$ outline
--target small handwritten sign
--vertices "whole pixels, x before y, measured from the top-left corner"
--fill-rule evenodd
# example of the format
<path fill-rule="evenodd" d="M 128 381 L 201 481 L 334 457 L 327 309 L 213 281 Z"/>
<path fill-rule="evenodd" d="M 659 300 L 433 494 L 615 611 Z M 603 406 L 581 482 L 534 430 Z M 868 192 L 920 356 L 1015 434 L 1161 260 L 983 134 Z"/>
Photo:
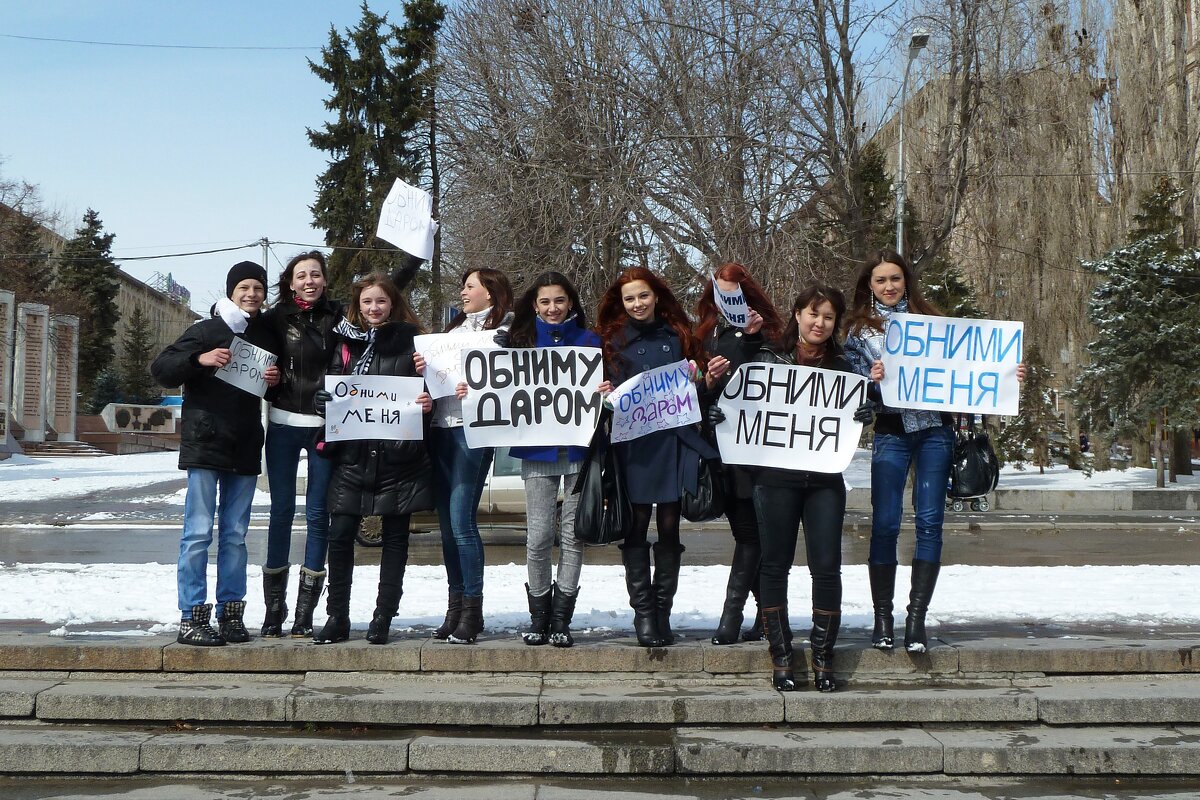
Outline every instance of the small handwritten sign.
<path fill-rule="evenodd" d="M 439 225 L 432 218 L 432 196 L 428 193 L 397 178 L 382 207 L 376 235 L 395 246 L 419 258 L 428 260 L 432 256 L 434 235 Z"/>
<path fill-rule="evenodd" d="M 464 380 L 462 370 L 462 354 L 465 349 L 494 348 L 496 330 L 470 331 L 458 328 L 445 333 L 417 335 L 414 339 L 415 349 L 426 362 L 424 377 L 431 396 L 435 399 L 454 395 L 458 383 Z"/>
<path fill-rule="evenodd" d="M 326 405 L 326 441 L 335 441 L 369 439 L 376 440 L 421 440 L 423 436 L 422 411 L 415 399 L 425 390 L 422 378 L 374 375 L 326 376 L 325 380 L 325 388 L 333 397 Z"/>
<path fill-rule="evenodd" d="M 614 390 L 610 396 L 614 411 L 610 440 L 614 442 L 627 441 L 660 431 L 694 424 L 700 421 L 700 411 L 696 387 L 692 379 L 691 365 L 686 359 L 672 364 L 646 371 L 624 382 Z"/>
<path fill-rule="evenodd" d="M 740 328 L 745 328 L 749 323 L 749 310 L 745 296 L 739 284 L 733 292 L 723 292 L 718 285 L 715 278 L 713 284 L 714 298 L 717 306 L 730 324 Z"/>
<path fill-rule="evenodd" d="M 216 370 L 216 377 L 242 390 L 262 398 L 268 390 L 264 372 L 276 363 L 277 357 L 272 353 L 235 336 L 230 344 L 231 360 Z"/>

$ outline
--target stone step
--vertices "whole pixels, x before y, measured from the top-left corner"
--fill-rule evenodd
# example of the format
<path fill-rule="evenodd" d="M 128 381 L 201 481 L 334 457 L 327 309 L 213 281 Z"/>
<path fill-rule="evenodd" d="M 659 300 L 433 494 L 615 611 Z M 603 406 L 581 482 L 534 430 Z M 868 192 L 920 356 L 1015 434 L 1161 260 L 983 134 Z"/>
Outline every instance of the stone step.
<path fill-rule="evenodd" d="M 607 675 L 544 678 L 537 676 L 417 676 L 397 674 L 311 673 L 307 677 L 186 675 L 95 678 L 0 677 L 0 717 L 48 722 L 135 722 L 180 720 L 257 724 L 347 724 L 396 727 L 431 725 L 468 728 L 527 728 L 560 729 L 585 726 L 616 726 L 639 731 L 655 726 L 776 724 L 833 725 L 1045 723 L 1051 725 L 1160 724 L 1200 724 L 1200 676 L 1023 681 L 1003 686 L 848 688 L 829 694 L 807 691 L 779 694 L 764 679 L 751 683 L 677 678 L 616 680 Z"/>
<path fill-rule="evenodd" d="M 687 640 L 668 648 L 640 648 L 632 638 L 582 637 L 573 648 L 527 647 L 516 637 L 488 638 L 468 647 L 425 638 L 399 638 L 384 646 L 371 646 L 359 638 L 336 646 L 316 646 L 309 640 L 257 639 L 243 645 L 209 648 L 180 645 L 169 635 L 120 639 L 109 637 L 63 637 L 44 634 L 0 633 L 0 670 L 196 673 L 284 673 L 377 671 L 412 673 L 664 673 L 705 677 L 763 675 L 771 669 L 766 646 L 759 642 L 715 647 L 705 640 Z M 838 675 L 854 682 L 922 682 L 1044 675 L 1155 674 L 1200 674 L 1200 636 L 1138 639 L 1100 636 L 1033 638 L 961 635 L 934 642 L 928 654 L 872 650 L 862 636 L 845 636 L 835 652 Z M 807 670 L 807 648 L 797 643 L 795 670 Z"/>
<path fill-rule="evenodd" d="M 557 731 L 535 736 L 525 732 L 330 729 L 317 731 L 261 728 L 238 730 L 171 728 L 134 730 L 96 726 L 25 724 L 0 724 L 0 774 L 142 775 L 167 774 L 411 775 L 428 774 L 497 775 L 713 776 L 748 775 L 997 776 L 1001 775 L 1200 776 L 1200 727 L 1150 726 L 1059 728 L 1037 725 L 953 728 L 901 726 L 856 729 L 800 726 L 659 729 L 632 734 L 619 730 Z"/>

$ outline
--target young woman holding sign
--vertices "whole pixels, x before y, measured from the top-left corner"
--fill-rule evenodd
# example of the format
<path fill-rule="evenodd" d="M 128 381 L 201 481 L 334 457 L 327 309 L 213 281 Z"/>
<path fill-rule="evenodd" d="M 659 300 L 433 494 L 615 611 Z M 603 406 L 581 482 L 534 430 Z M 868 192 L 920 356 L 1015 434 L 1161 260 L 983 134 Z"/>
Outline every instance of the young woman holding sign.
<path fill-rule="evenodd" d="M 840 573 L 842 535 L 846 498 L 845 483 L 840 473 L 765 468 L 755 471 L 753 496 L 761 542 L 760 595 L 765 633 L 773 664 L 773 684 L 779 691 L 792 691 L 803 685 L 792 672 L 792 635 L 788 614 L 788 575 L 794 559 L 799 529 L 803 526 L 812 597 L 811 659 L 816 689 L 827 693 L 837 688 L 833 672 L 834 648 L 839 631 L 842 588 Z M 763 348 L 753 357 L 756 362 L 814 367 L 852 372 L 835 335 L 846 308 L 843 294 L 835 288 L 815 285 L 802 292 L 794 301 L 791 316 L 779 342 Z M 855 420 L 869 422 L 872 410 L 866 403 L 855 412 Z M 709 409 L 708 420 L 716 425 L 725 418 L 718 405 Z"/>
<path fill-rule="evenodd" d="M 408 552 L 410 515 L 434 507 L 430 463 L 424 441 L 372 440 L 325 442 L 321 451 L 334 463 L 329 492 L 331 519 L 328 554 L 327 621 L 313 639 L 320 645 L 348 640 L 350 628 L 349 603 L 353 575 L 355 537 L 364 516 L 381 516 L 383 538 L 376 606 L 367 633 L 368 642 L 381 645 L 388 641 L 390 624 L 398 609 Z M 347 318 L 336 327 L 339 338 L 334 347 L 328 375 L 381 375 L 416 378 L 414 336 L 421 332 L 417 319 L 392 282 L 379 273 L 355 282 Z M 324 388 L 315 393 L 316 408 L 323 414 L 331 395 Z M 423 391 L 416 400 L 426 415 L 434 408 L 431 397 Z"/>
<path fill-rule="evenodd" d="M 884 408 L 875 419 L 871 469 L 872 529 L 868 566 L 874 610 L 873 648 L 889 651 L 894 646 L 893 601 L 897 561 L 897 544 L 909 467 L 915 463 L 914 490 L 916 541 L 905 629 L 905 648 L 912 653 L 926 651 L 925 617 L 939 573 L 946 494 L 952 459 L 954 437 L 951 416 L 934 411 Z M 883 379 L 883 341 L 886 322 L 894 312 L 941 315 L 923 296 L 910 268 L 900 254 L 881 249 L 863 264 L 856 281 L 845 352 L 855 371 L 877 382 Z M 879 399 L 878 386 L 872 384 L 872 397 Z"/>
<path fill-rule="evenodd" d="M 212 318 L 195 324 L 158 355 L 149 369 L 163 387 L 184 387 L 178 467 L 187 471 L 188 482 L 177 572 L 178 602 L 182 616 L 177 641 L 189 645 L 213 646 L 250 641 L 244 622 L 247 569 L 246 537 L 263 444 L 260 397 L 221 379 L 216 373 L 232 361 L 231 346 L 235 336 L 277 355 L 281 345 L 260 313 L 265 302 L 267 278 L 264 268 L 252 262 L 239 262 L 227 274 L 227 297 L 213 306 Z M 218 538 L 216 602 L 217 631 L 211 626 L 212 606 L 206 603 L 206 576 L 215 512 L 217 520 Z M 279 368 L 273 365 L 263 373 L 268 387 L 279 383 Z"/>
<path fill-rule="evenodd" d="M 312 404 L 315 391 L 321 390 L 336 338 L 334 328 L 343 318 L 343 303 L 327 296 L 326 257 L 321 251 L 313 250 L 292 257 L 278 278 L 279 302 L 264 314 L 264 321 L 274 329 L 283 346 L 279 361 L 280 385 L 271 402 L 266 435 L 265 460 L 271 495 L 266 561 L 263 566 L 263 589 L 266 611 L 261 630 L 262 637 L 281 637 L 288 610 L 286 602 L 293 520 L 296 508 L 296 479 L 302 452 L 307 453 L 306 514 L 306 539 L 290 635 L 297 638 L 312 636 L 312 615 L 324 585 L 329 519 L 326 498 L 332 467 L 328 460 L 318 456 L 317 449 L 325 423 Z M 422 261 L 411 257 L 391 277 L 399 290 L 410 280 Z"/>
<path fill-rule="evenodd" d="M 448 607 L 443 624 L 433 633 L 434 637 L 457 643 L 473 643 L 483 628 L 482 600 L 483 580 L 483 545 L 476 518 L 477 508 L 493 455 L 491 448 L 472 449 L 467 446 L 463 429 L 461 398 L 449 395 L 436 401 L 429 450 L 433 459 L 435 496 L 441 532 L 443 553 L 449 586 Z M 461 328 L 472 331 L 497 330 L 497 343 L 503 344 L 512 318 L 512 289 L 507 277 L 497 269 L 484 268 L 463 274 L 461 295 L 462 313 L 446 330 Z M 418 352 L 415 359 L 418 372 L 424 375 L 425 363 Z"/>
<path fill-rule="evenodd" d="M 573 646 L 570 627 L 579 587 L 579 579 L 584 557 L 584 546 L 574 538 L 574 521 L 579 498 L 573 491 L 586 451 L 585 447 L 512 447 L 509 454 L 521 460 L 527 507 L 527 595 L 532 626 L 522 637 L 527 645 Z M 509 336 L 511 347 L 600 346 L 600 338 L 588 328 L 586 315 L 575 288 L 563 274 L 552 271 L 537 276 L 517 303 Z M 551 559 L 556 530 L 557 499 L 561 482 L 564 497 L 559 525 L 560 553 L 556 582 L 552 583 Z"/>
<path fill-rule="evenodd" d="M 766 341 L 777 342 L 784 329 L 778 313 L 765 293 L 742 264 L 728 263 L 721 266 L 703 289 L 696 307 L 697 326 L 696 333 L 707 353 L 722 356 L 730 362 L 729 374 L 753 358 Z M 711 640 L 714 645 L 734 644 L 739 640 L 754 641 L 763 639 L 758 574 L 761 551 L 753 497 L 752 474 L 745 467 L 727 464 L 722 471 L 724 479 L 725 512 L 735 542 L 725 600 L 718 628 Z M 715 301 L 713 284 L 725 294 L 741 292 L 747 307 L 747 323 L 743 328 L 730 323 Z M 755 597 L 757 609 L 753 626 L 745 632 L 741 631 L 746 601 L 751 592 Z M 727 378 L 713 388 L 717 395 L 723 387 Z"/>
<path fill-rule="evenodd" d="M 622 462 L 633 513 L 633 527 L 621 547 L 637 640 L 643 646 L 654 647 L 672 644 L 675 638 L 670 627 L 670 614 L 677 588 L 683 548 L 679 536 L 680 500 L 684 490 L 696 491 L 700 456 L 716 456 L 695 427 L 690 426 L 659 431 L 615 446 Z M 646 268 L 632 268 L 622 273 L 600 300 L 597 328 L 602 339 L 608 378 L 599 388 L 605 393 L 642 372 L 687 358 L 695 363 L 703 357 L 701 346 L 689 327 L 688 318 L 665 283 Z M 709 360 L 704 380 L 709 391 L 729 368 L 729 361 L 720 355 Z M 657 504 L 658 541 L 653 545 L 655 568 L 651 577 L 650 547 L 647 536 L 651 513 Z"/>

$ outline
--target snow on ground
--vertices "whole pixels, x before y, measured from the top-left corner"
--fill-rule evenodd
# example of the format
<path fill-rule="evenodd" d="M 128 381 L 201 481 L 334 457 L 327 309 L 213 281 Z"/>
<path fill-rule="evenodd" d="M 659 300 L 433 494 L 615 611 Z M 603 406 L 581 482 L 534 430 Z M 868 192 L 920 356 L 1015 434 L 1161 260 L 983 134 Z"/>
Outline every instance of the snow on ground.
<path fill-rule="evenodd" d="M 944 567 L 929 618 L 935 623 L 1052 622 L 1058 624 L 1200 625 L 1200 566 L 978 567 L 951 565 Z M 111 632 L 113 623 L 133 622 L 131 634 L 173 629 L 177 620 L 174 564 L 13 564 L 0 564 L 0 622 L 39 620 L 72 634 L 97 625 Z M 0 462 L 0 502 L 40 501 L 79 497 L 104 489 L 147 486 L 178 476 L 176 453 L 152 453 L 104 458 L 35 459 L 18 456 Z M 574 628 L 629 631 L 632 625 L 621 566 L 586 566 Z M 680 629 L 711 631 L 719 617 L 728 567 L 685 565 L 672 619 Z M 1000 487 L 1032 489 L 1104 490 L 1153 487 L 1154 470 L 1112 471 L 1090 477 L 1058 467 L 1046 471 L 1005 469 Z M 515 629 L 527 622 L 524 564 L 486 567 L 484 614 L 490 631 Z M 396 627 L 439 624 L 445 608 L 445 572 L 441 566 L 409 566 Z M 844 626 L 863 627 L 870 621 L 870 598 L 865 565 L 844 566 Z M 357 567 L 351 610 L 357 628 L 364 628 L 373 609 L 378 566 Z M 802 619 L 810 605 L 808 576 L 803 568 L 793 569 L 790 603 L 794 619 Z M 262 618 L 261 569 L 249 566 L 247 622 L 256 629 Z M 869 487 L 869 453 L 860 450 L 846 476 L 852 487 Z M 897 582 L 897 608 L 902 610 L 908 569 L 902 565 Z M 118 517 L 97 513 L 90 518 L 103 526 Z M 1196 486 L 1196 478 L 1181 478 L 1180 487 Z M 210 600 L 215 583 L 215 567 L 210 567 Z M 264 505 L 270 499 L 260 491 L 255 502 Z M 182 504 L 183 491 L 166 497 Z M 324 619 L 323 602 L 316 619 Z"/>
<path fill-rule="evenodd" d="M 1057 625 L 1200 625 L 1200 566 L 978 567 L 950 565 L 943 568 L 929 617 L 931 623 L 1052 622 Z M 174 564 L 51 564 L 0 564 L 0 621 L 37 620 L 79 633 L 91 625 L 135 621 L 150 633 L 173 628 L 178 623 Z M 621 566 L 585 566 L 573 628 L 579 630 L 632 630 L 632 620 Z M 711 631 L 719 618 L 728 568 L 724 566 L 688 566 L 684 563 L 672 623 L 683 630 Z M 512 630 L 528 623 L 524 565 L 512 564 L 485 568 L 485 620 L 489 631 Z M 446 608 L 445 572 L 441 566 L 409 566 L 395 628 L 439 625 Z M 867 627 L 872 615 L 866 566 L 844 566 L 843 627 Z M 356 628 L 365 629 L 373 610 L 379 567 L 363 565 L 355 569 L 350 613 Z M 803 620 L 812 604 L 806 569 L 792 570 L 789 604 L 793 619 Z M 246 623 L 255 630 L 261 623 L 263 611 L 260 566 L 249 566 Z M 909 570 L 902 564 L 897 579 L 897 607 L 901 617 Z M 215 584 L 215 567 L 209 566 L 209 601 Z M 325 619 L 322 602 L 315 619 Z"/>

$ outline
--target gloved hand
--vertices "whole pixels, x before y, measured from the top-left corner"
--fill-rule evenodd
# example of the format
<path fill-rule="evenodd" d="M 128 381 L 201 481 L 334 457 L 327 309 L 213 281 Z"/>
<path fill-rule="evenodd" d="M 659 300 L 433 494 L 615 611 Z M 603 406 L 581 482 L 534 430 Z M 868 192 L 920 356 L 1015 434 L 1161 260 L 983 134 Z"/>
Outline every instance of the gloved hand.
<path fill-rule="evenodd" d="M 714 404 L 708 408 L 705 414 L 705 421 L 710 428 L 714 428 L 727 418 L 723 411 L 718 405 Z"/>
<path fill-rule="evenodd" d="M 325 416 L 326 410 L 326 405 L 332 398 L 331 393 L 324 389 L 319 389 L 314 393 L 313 400 L 314 409 L 320 416 Z"/>
<path fill-rule="evenodd" d="M 508 330 L 498 330 L 494 336 L 494 343 L 500 347 L 510 347 L 510 338 Z"/>
<path fill-rule="evenodd" d="M 854 420 L 861 423 L 865 426 L 872 423 L 875 413 L 875 403 L 871 401 L 866 401 L 859 406 L 855 411 L 853 415 Z"/>

